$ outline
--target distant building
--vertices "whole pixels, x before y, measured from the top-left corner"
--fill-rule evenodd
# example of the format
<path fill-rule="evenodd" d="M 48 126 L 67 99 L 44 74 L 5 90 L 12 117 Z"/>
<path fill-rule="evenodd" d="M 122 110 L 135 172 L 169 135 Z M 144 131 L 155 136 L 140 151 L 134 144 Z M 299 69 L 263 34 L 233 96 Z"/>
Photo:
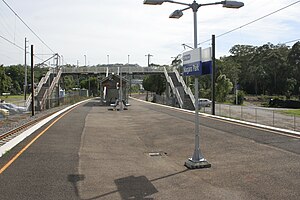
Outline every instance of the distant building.
<path fill-rule="evenodd" d="M 102 102 L 107 104 L 108 105 L 112 103 L 115 103 L 116 99 L 119 99 L 120 97 L 120 76 L 118 75 L 112 74 L 100 81 L 100 92 L 101 100 Z M 126 79 L 122 78 L 122 99 L 128 102 L 127 97 L 127 83 L 128 81 Z"/>

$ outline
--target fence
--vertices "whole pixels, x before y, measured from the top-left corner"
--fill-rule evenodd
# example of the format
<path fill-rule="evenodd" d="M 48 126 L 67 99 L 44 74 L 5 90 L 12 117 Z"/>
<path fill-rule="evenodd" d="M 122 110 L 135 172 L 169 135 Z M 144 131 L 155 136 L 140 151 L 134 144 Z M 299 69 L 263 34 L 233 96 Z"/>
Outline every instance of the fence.
<path fill-rule="evenodd" d="M 216 115 L 246 121 L 266 125 L 281 128 L 297 131 L 300 131 L 300 118 L 295 115 L 291 115 L 283 114 L 282 111 L 287 109 L 267 108 L 249 107 L 245 106 L 241 106 L 221 104 L 216 104 L 215 113 Z M 202 107 L 200 112 L 211 114 L 211 107 Z"/>
<path fill-rule="evenodd" d="M 83 100 L 88 99 L 88 97 L 85 97 L 77 95 L 69 95 L 71 96 L 67 96 L 59 98 L 60 99 L 55 98 L 47 99 L 47 104 L 46 104 L 47 109 L 48 109 L 64 105 L 69 105 L 74 104 Z"/>

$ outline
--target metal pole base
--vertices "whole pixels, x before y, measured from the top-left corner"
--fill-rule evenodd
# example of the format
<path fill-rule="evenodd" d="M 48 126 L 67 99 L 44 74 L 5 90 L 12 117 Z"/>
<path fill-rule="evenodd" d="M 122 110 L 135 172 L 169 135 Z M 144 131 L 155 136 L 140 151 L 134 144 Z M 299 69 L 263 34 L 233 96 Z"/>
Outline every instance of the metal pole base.
<path fill-rule="evenodd" d="M 211 164 L 207 161 L 204 159 L 203 159 L 199 161 L 193 161 L 191 158 L 189 159 L 185 162 L 185 166 L 189 169 L 195 169 L 206 168 L 210 168 L 211 166 Z"/>

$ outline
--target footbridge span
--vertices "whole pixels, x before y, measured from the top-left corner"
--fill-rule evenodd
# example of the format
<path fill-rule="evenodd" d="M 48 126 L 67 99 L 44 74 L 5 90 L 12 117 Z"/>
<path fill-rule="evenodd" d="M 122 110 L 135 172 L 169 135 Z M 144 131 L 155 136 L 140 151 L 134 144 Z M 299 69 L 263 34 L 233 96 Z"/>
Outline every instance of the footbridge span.
<path fill-rule="evenodd" d="M 133 80 L 137 77 L 147 75 L 160 74 L 165 76 L 167 85 L 166 96 L 172 98 L 175 105 L 179 107 L 194 110 L 195 100 L 194 96 L 189 87 L 186 85 L 184 80 L 179 73 L 176 68 L 164 67 L 143 67 L 128 65 L 121 65 L 119 66 L 93 67 L 58 67 L 54 69 L 50 68 L 48 72 L 40 81 L 35 91 L 34 97 L 35 99 L 35 106 L 37 110 L 44 110 L 50 107 L 50 99 L 57 99 L 57 103 L 59 104 L 59 93 L 60 89 L 64 89 L 62 77 L 70 75 L 80 77 L 80 76 L 93 77 L 98 77 L 99 80 L 106 77 L 110 74 L 115 74 L 119 75 L 122 74 L 122 77 Z M 28 99 L 26 104 L 28 109 L 32 108 L 31 107 L 32 97 L 31 94 Z M 131 81 L 129 86 L 131 88 Z"/>

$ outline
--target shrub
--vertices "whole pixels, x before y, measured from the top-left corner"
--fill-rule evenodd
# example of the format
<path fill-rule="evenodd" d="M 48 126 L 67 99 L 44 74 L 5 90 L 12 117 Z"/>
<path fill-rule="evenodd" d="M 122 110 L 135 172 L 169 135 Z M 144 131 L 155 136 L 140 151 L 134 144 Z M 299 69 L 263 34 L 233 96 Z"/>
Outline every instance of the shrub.
<path fill-rule="evenodd" d="M 237 101 L 238 101 L 236 104 L 236 98 L 234 98 L 234 102 L 233 103 L 235 104 L 242 105 L 244 101 L 245 96 L 245 92 L 241 90 L 238 90 Z"/>

